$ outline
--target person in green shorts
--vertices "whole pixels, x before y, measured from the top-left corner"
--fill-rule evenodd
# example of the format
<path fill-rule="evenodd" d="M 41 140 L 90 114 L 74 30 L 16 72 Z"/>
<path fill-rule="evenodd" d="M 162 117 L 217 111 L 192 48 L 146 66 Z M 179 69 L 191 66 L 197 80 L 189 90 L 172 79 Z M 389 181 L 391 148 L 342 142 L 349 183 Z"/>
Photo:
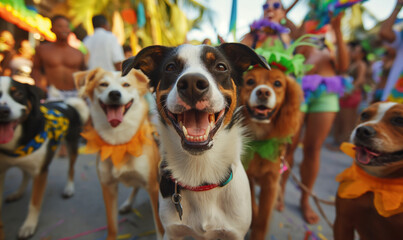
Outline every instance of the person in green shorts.
<path fill-rule="evenodd" d="M 343 94 L 345 82 L 343 78 L 337 75 L 346 71 L 349 64 L 349 59 L 346 46 L 342 38 L 342 34 L 340 28 L 342 15 L 341 14 L 331 19 L 331 26 L 336 40 L 335 44 L 337 51 L 333 51 L 325 47 L 319 47 L 303 46 L 299 47 L 298 53 L 303 54 L 306 59 L 305 64 L 310 64 L 314 67 L 302 79 L 302 87 L 304 91 L 305 103 L 300 107 L 303 112 L 303 123 L 300 128 L 299 133 L 295 135 L 286 156 L 288 162 L 292 167 L 294 153 L 299 141 L 302 127 L 305 127 L 303 142 L 303 159 L 300 168 L 301 180 L 311 192 L 314 185 L 319 169 L 321 148 L 325 140 L 329 133 L 334 120 L 339 109 L 339 95 Z M 305 221 L 310 224 L 318 223 L 319 217 L 313 210 L 310 205 L 308 192 L 302 191 L 300 202 L 302 215 Z M 282 181 L 282 188 L 283 194 L 281 194 L 277 205 L 278 211 L 284 208 L 284 198 L 285 186 L 289 173 L 288 171 L 284 173 Z M 337 52 L 337 56 L 332 54 Z"/>

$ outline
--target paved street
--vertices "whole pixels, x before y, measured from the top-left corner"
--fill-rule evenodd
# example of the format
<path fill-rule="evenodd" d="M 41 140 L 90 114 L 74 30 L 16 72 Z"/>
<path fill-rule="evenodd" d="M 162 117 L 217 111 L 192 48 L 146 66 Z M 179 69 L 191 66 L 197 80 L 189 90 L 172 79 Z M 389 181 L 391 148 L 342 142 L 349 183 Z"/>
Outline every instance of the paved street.
<path fill-rule="evenodd" d="M 71 199 L 62 199 L 61 195 L 67 176 L 68 159 L 56 158 L 50 168 L 47 188 L 37 230 L 33 240 L 65 240 L 69 239 L 90 240 L 105 239 L 106 232 L 103 228 L 106 224 L 106 220 L 101 190 L 95 170 L 95 155 L 80 155 L 76 165 L 75 194 Z M 288 183 L 285 199 L 286 207 L 283 213 L 275 212 L 271 225 L 271 231 L 266 240 L 277 240 L 333 239 L 331 229 L 322 218 L 320 223 L 315 225 L 305 225 L 299 211 L 299 204 L 300 190 L 291 179 Z M 146 191 L 140 190 L 135 201 L 132 213 L 118 216 L 121 221 L 119 231 L 119 239 L 127 239 L 150 240 L 156 239 L 151 211 Z M 321 198 L 328 200 L 334 200 L 337 184 L 334 179 L 336 175 L 351 164 L 351 159 L 342 153 L 329 151 L 323 147 L 321 169 L 314 191 Z M 4 203 L 2 216 L 7 240 L 16 238 L 17 233 L 26 216 L 31 187 L 29 184 L 28 190 L 22 199 L 13 203 Z M 18 169 L 12 169 L 7 173 L 4 193 L 6 197 L 18 188 L 21 178 L 21 174 Z M 130 192 L 130 188 L 120 185 L 119 194 L 119 203 L 123 202 Z M 334 219 L 334 206 L 322 205 L 331 223 Z M 302 152 L 299 148 L 295 154 L 296 165 L 292 171 L 298 174 L 298 166 L 301 160 Z M 312 234 L 309 238 L 304 238 L 308 231 Z"/>

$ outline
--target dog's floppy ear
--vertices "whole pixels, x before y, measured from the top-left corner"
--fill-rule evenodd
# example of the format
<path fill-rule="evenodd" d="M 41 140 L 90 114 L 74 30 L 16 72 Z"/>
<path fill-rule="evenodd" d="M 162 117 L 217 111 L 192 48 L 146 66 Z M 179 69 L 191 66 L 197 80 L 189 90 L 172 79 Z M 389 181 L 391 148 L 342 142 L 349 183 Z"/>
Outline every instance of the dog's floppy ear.
<path fill-rule="evenodd" d="M 87 86 L 95 79 L 97 74 L 103 71 L 102 70 L 101 68 L 96 68 L 96 69 L 85 71 L 81 71 L 73 73 L 74 82 L 77 90 L 78 90 L 78 95 L 82 97 L 84 97 L 89 96 Z"/>
<path fill-rule="evenodd" d="M 135 56 L 127 59 L 122 63 L 122 77 L 128 74 L 132 68 L 139 69 L 150 79 L 150 87 L 156 89 L 158 84 L 159 78 L 157 77 L 158 69 L 164 57 L 175 48 L 157 45 L 153 45 L 155 46 L 150 46 L 143 49 Z"/>
<path fill-rule="evenodd" d="M 40 110 L 40 101 L 41 99 L 45 99 L 46 94 L 43 90 L 36 86 L 35 85 L 23 84 L 25 87 L 27 91 L 27 98 L 29 102 L 30 106 L 30 113 L 31 115 L 36 117 L 39 116 Z"/>
<path fill-rule="evenodd" d="M 303 99 L 303 92 L 301 86 L 292 78 L 286 75 L 286 90 L 285 97 L 284 101 L 281 106 L 278 114 L 275 120 L 275 124 L 276 128 L 275 130 L 275 136 L 282 137 L 287 137 L 291 135 L 295 135 L 296 131 L 299 127 L 301 123 L 302 118 L 302 114 L 300 110 L 300 106 Z"/>
<path fill-rule="evenodd" d="M 241 74 L 246 71 L 249 67 L 257 64 L 266 69 L 271 69 L 265 58 L 256 53 L 253 49 L 241 43 L 224 43 L 217 47 L 217 48 L 226 55 L 228 59 L 234 64 L 235 70 L 237 74 Z"/>

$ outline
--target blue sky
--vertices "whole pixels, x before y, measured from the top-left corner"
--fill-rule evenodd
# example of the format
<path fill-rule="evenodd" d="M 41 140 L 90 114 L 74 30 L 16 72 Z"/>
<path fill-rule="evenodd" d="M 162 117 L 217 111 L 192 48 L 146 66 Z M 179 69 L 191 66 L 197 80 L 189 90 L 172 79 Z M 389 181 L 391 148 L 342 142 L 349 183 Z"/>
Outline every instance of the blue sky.
<path fill-rule="evenodd" d="M 238 0 L 237 23 L 237 39 L 240 39 L 249 29 L 249 25 L 255 20 L 260 18 L 263 15 L 262 6 L 265 0 Z M 232 4 L 232 0 L 206 0 L 202 1 L 214 11 L 214 23 L 216 31 L 228 41 L 232 41 L 232 37 L 228 33 L 231 8 Z M 378 19 L 383 20 L 389 16 L 395 6 L 396 0 L 367 0 L 364 4 L 372 13 L 376 15 Z M 210 25 L 204 24 L 200 30 L 193 30 L 189 32 L 188 37 L 189 40 L 195 39 L 201 41 L 205 38 L 209 38 L 215 41 L 217 33 L 215 31 Z M 308 0 L 300 0 L 298 4 L 288 13 L 288 17 L 297 25 L 302 21 L 308 9 L 306 7 Z M 372 27 L 375 24 L 369 19 L 364 19 L 364 24 L 367 29 Z M 287 7 L 295 0 L 283 0 L 283 4 Z M 399 13 L 399 17 L 403 17 L 403 10 Z"/>

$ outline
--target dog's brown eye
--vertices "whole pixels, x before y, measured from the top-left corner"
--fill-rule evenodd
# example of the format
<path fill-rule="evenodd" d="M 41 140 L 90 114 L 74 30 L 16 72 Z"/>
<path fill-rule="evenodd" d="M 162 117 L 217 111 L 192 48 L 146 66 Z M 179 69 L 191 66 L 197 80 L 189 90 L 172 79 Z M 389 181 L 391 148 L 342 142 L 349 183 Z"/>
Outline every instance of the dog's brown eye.
<path fill-rule="evenodd" d="M 277 81 L 274 82 L 274 86 L 277 87 L 281 87 L 282 85 L 282 83 L 281 82 L 277 80 Z"/>
<path fill-rule="evenodd" d="M 403 126 L 403 117 L 395 117 L 391 119 L 392 124 L 398 126 Z"/>
<path fill-rule="evenodd" d="M 170 72 L 171 71 L 175 71 L 176 69 L 176 68 L 175 64 L 171 63 L 167 65 L 165 69 L 166 71 Z"/>
<path fill-rule="evenodd" d="M 246 81 L 246 85 L 251 86 L 255 84 L 255 80 L 253 79 L 249 79 Z"/>
<path fill-rule="evenodd" d="M 130 87 L 130 84 L 128 83 L 123 83 L 123 85 L 121 86 L 126 87 Z"/>
<path fill-rule="evenodd" d="M 16 90 L 12 92 L 12 96 L 17 99 L 19 99 L 23 98 L 23 93 L 20 91 Z"/>
<path fill-rule="evenodd" d="M 220 63 L 216 65 L 216 70 L 219 71 L 226 71 L 227 69 L 227 68 L 224 64 Z"/>
<path fill-rule="evenodd" d="M 108 83 L 104 82 L 102 83 L 100 83 L 99 86 L 104 87 L 108 87 Z"/>
<path fill-rule="evenodd" d="M 361 117 L 361 121 L 365 121 L 369 119 L 370 118 L 370 114 L 366 112 L 363 112 L 360 117 Z"/>

